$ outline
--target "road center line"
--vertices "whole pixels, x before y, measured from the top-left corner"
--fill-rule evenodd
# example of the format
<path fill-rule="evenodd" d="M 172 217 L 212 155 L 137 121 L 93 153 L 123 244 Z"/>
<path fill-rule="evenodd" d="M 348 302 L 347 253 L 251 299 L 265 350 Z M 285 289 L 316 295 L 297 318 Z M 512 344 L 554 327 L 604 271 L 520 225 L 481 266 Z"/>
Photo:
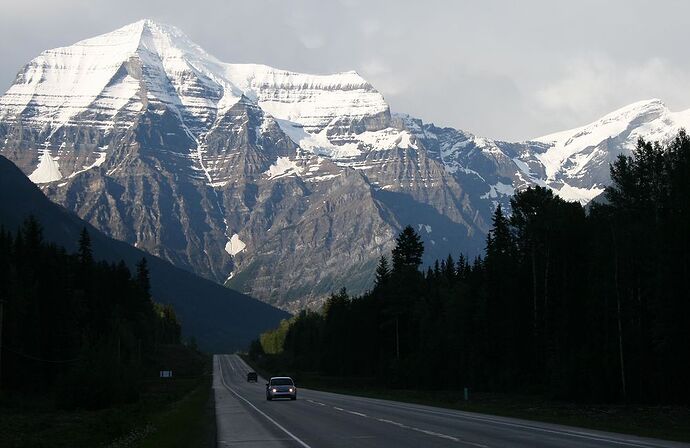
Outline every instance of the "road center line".
<path fill-rule="evenodd" d="M 620 440 L 603 436 L 599 436 L 589 433 L 570 430 L 560 430 L 544 428 L 532 425 L 509 422 L 482 416 L 471 416 L 464 413 L 454 413 L 401 405 L 395 404 L 382 403 L 377 401 L 376 403 L 389 407 L 402 409 L 430 414 L 456 418 L 485 423 L 508 426 L 524 430 L 536 431 L 576 438 L 579 438 L 602 442 L 639 448 L 658 448 L 659 445 L 642 442 L 626 439 Z"/>
<path fill-rule="evenodd" d="M 389 424 L 394 425 L 401 428 L 410 430 L 428 435 L 441 438 L 465 445 L 468 445 L 480 448 L 489 448 L 489 446 L 478 443 L 469 441 L 445 434 L 406 425 L 402 423 L 387 419 L 380 418 L 376 418 L 377 421 Z"/>
<path fill-rule="evenodd" d="M 233 364 L 229 359 L 227 363 L 232 369 L 234 373 L 235 372 L 236 374 L 236 370 Z"/>
<path fill-rule="evenodd" d="M 366 414 L 341 408 L 333 405 L 333 409 L 366 418 L 371 418 L 383 423 L 394 425 L 403 429 L 406 429 L 422 433 L 428 435 L 441 438 L 459 443 L 477 447 L 480 448 L 490 448 L 486 445 L 459 439 L 456 437 L 432 431 L 410 426 L 402 423 L 387 419 L 370 417 Z"/>
<path fill-rule="evenodd" d="M 432 431 L 410 426 L 390 420 L 371 417 L 366 414 L 341 408 L 333 405 L 332 408 L 338 411 L 344 412 L 364 418 L 370 418 L 381 422 L 390 424 L 406 429 L 432 436 L 441 438 L 459 443 L 481 448 L 489 448 L 488 446 L 481 444 L 464 440 L 448 435 Z M 221 379 L 225 387 L 248 404 L 254 409 L 261 414 L 295 440 L 306 448 L 311 448 L 266 414 L 264 413 L 226 384 L 223 375 L 221 367 Z M 237 360 L 225 357 L 226 362 L 235 370 L 233 364 Z M 309 399 L 306 401 L 322 406 L 326 406 L 326 404 Z"/>
<path fill-rule="evenodd" d="M 220 365 L 220 375 L 222 384 L 232 393 L 239 398 L 264 417 L 289 436 L 304 448 L 311 448 L 308 444 L 303 441 L 296 436 L 268 415 L 259 409 L 248 400 L 242 396 L 229 386 L 227 384 L 224 379 L 224 376 L 221 361 Z M 227 362 L 229 363 L 229 360 L 224 356 Z"/>

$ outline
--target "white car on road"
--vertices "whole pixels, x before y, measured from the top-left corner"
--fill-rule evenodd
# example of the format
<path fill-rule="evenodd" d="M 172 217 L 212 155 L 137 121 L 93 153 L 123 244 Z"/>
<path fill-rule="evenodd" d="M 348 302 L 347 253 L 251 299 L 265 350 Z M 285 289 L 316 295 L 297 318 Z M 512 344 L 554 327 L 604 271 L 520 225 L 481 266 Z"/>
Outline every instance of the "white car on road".
<path fill-rule="evenodd" d="M 297 390 L 293 380 L 289 377 L 271 377 L 269 383 L 266 384 L 266 398 L 269 402 L 275 398 L 289 398 L 292 400 L 296 400 L 297 394 Z"/>

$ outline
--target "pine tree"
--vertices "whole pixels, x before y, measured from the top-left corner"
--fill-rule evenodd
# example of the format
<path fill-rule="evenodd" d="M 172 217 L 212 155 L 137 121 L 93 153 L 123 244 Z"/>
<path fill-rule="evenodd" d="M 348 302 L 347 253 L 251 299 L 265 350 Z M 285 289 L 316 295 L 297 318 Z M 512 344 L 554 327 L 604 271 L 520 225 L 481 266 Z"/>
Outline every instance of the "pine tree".
<path fill-rule="evenodd" d="M 485 352 L 486 362 L 490 370 L 498 372 L 489 379 L 490 387 L 497 389 L 509 389 L 515 377 L 519 375 L 517 368 L 519 352 L 527 341 L 520 340 L 518 328 L 522 320 L 517 300 L 517 280 L 516 275 L 518 268 L 514 239 L 507 218 L 503 213 L 502 209 L 499 205 L 493 214 L 493 227 L 487 238 L 486 258 L 484 263 L 485 279 L 484 289 L 486 294 L 485 308 L 480 320 L 487 338 Z M 475 269 L 481 273 L 481 264 L 476 264 Z"/>
<path fill-rule="evenodd" d="M 147 298 L 151 298 L 150 287 L 150 279 L 148 266 L 146 258 L 142 256 L 142 258 L 136 267 L 136 274 L 135 281 L 143 295 Z"/>
<path fill-rule="evenodd" d="M 456 264 L 451 254 L 449 254 L 445 262 L 443 272 L 445 276 L 449 282 L 453 282 L 455 279 L 457 274 L 456 269 Z"/>
<path fill-rule="evenodd" d="M 391 273 L 387 257 L 385 256 L 381 256 L 379 263 L 376 270 L 376 274 L 375 287 L 380 287 L 386 284 L 390 277 Z"/>
<path fill-rule="evenodd" d="M 90 266 L 93 262 L 93 256 L 91 242 L 91 238 L 85 226 L 81 231 L 78 246 L 78 255 L 80 263 L 85 266 Z"/>
<path fill-rule="evenodd" d="M 499 204 L 492 217 L 493 227 L 487 238 L 487 249 L 486 247 L 487 258 L 492 257 L 510 257 L 515 255 L 515 242 L 510 227 L 508 219 L 503 213 L 501 205 Z"/>
<path fill-rule="evenodd" d="M 29 215 L 24 221 L 21 229 L 25 246 L 29 259 L 34 259 L 37 257 L 43 242 L 43 228 L 33 215 Z"/>
<path fill-rule="evenodd" d="M 396 239 L 396 247 L 392 250 L 393 268 L 394 272 L 399 273 L 418 269 L 422 262 L 424 247 L 420 237 L 411 225 L 407 225 Z"/>

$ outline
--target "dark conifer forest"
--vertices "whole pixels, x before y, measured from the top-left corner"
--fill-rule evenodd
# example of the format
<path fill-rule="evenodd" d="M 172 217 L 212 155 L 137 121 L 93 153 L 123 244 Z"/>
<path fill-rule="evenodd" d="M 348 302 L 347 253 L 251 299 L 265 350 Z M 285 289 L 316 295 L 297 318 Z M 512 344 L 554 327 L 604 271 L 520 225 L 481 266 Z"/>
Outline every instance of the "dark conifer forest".
<path fill-rule="evenodd" d="M 510 214 L 497 207 L 483 257 L 471 260 L 451 256 L 422 271 L 423 242 L 411 226 L 400 233 L 391 257 L 380 259 L 374 289 L 360 297 L 349 297 L 345 290 L 331 296 L 321 313 L 305 311 L 253 343 L 249 355 L 289 370 L 352 378 L 370 378 L 383 387 L 426 389 L 461 389 L 467 386 L 480 391 L 535 393 L 570 400 L 690 404 L 690 288 L 690 138 L 683 131 L 666 146 L 640 140 L 631 157 L 620 156 L 611 167 L 612 183 L 602 198 L 586 207 L 562 200 L 546 188 L 536 187 L 518 192 L 511 201 Z"/>
<path fill-rule="evenodd" d="M 78 253 L 69 254 L 61 247 L 43 241 L 41 223 L 30 216 L 16 233 L 0 229 L 0 299 L 3 303 L 1 384 L 3 391 L 25 394 L 54 395 L 61 407 L 100 408 L 119 403 L 137 400 L 147 359 L 156 346 L 162 344 L 179 344 L 180 326 L 171 307 L 155 304 L 151 298 L 147 262 L 142 258 L 133 275 L 124 263 L 111 264 L 93 260 L 89 233 L 85 229 L 80 236 Z"/>

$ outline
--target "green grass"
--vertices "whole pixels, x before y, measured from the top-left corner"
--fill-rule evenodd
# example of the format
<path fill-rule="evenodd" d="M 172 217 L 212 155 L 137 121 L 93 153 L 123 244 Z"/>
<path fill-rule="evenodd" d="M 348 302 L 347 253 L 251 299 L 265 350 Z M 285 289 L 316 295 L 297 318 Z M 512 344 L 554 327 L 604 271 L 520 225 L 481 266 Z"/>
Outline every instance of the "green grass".
<path fill-rule="evenodd" d="M 373 385 L 373 379 L 334 378 L 295 372 L 280 372 L 293 376 L 299 386 L 317 390 L 447 408 L 479 413 L 517 418 L 634 435 L 686 442 L 690 442 L 690 408 L 679 406 L 657 406 L 573 403 L 551 400 L 535 395 L 502 394 L 496 393 L 472 393 L 469 401 L 464 401 L 463 391 L 431 391 L 386 389 Z M 262 376 L 267 377 L 270 373 L 250 359 L 244 357 Z"/>
<path fill-rule="evenodd" d="M 170 410 L 157 416 L 152 420 L 152 424 L 156 429 L 140 443 L 139 448 L 156 448 L 160 447 L 175 448 L 214 448 L 216 442 L 215 419 L 211 386 L 212 376 L 206 376 L 197 387 L 185 397 L 171 406 Z"/>
<path fill-rule="evenodd" d="M 210 448 L 215 446 L 215 421 L 211 385 L 210 358 L 180 346 L 161 347 L 151 365 L 173 368 L 176 377 L 167 379 L 156 378 L 158 372 L 151 368 L 140 400 L 136 403 L 95 411 L 78 410 L 70 411 L 56 409 L 51 396 L 0 395 L 0 446 L 4 448 L 49 448 L 106 447 L 110 448 L 131 447 L 179 447 Z"/>

